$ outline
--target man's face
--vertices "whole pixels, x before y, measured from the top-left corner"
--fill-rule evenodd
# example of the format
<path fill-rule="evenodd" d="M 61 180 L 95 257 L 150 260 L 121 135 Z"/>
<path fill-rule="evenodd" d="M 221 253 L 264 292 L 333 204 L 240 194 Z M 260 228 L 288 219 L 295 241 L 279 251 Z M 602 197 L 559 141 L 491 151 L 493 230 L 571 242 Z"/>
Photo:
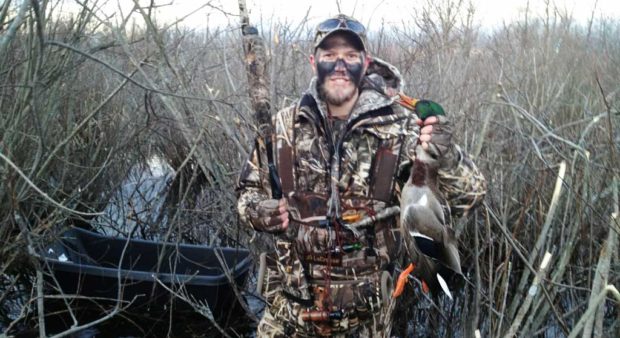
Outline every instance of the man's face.
<path fill-rule="evenodd" d="M 311 59 L 312 64 L 318 79 L 318 90 L 323 99 L 328 103 L 336 106 L 340 106 L 354 98 L 357 93 L 360 84 L 367 67 L 367 62 L 362 52 L 357 49 L 342 35 L 336 35 L 325 40 Z"/>

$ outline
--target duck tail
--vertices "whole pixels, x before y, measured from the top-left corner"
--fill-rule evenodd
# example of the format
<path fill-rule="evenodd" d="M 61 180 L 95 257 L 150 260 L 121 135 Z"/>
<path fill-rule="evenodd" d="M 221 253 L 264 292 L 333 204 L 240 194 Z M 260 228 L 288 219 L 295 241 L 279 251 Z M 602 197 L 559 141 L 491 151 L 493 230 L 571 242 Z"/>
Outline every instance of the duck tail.
<path fill-rule="evenodd" d="M 453 300 L 452 294 L 445 279 L 438 273 L 436 275 L 438 281 L 441 288 L 444 292 L 450 299 L 451 300 Z"/>

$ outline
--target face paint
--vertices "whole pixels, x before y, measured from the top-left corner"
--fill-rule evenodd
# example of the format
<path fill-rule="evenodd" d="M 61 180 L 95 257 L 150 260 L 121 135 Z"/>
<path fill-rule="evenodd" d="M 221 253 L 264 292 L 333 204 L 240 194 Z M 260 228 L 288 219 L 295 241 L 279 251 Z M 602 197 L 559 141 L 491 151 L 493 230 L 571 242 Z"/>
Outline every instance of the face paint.
<path fill-rule="evenodd" d="M 363 64 L 361 63 L 348 63 L 343 60 L 339 58 L 335 62 L 331 62 L 323 61 L 317 62 L 317 76 L 319 85 L 324 84 L 325 80 L 328 76 L 333 74 L 338 66 L 345 69 L 345 72 L 352 83 L 358 88 L 362 78 Z"/>

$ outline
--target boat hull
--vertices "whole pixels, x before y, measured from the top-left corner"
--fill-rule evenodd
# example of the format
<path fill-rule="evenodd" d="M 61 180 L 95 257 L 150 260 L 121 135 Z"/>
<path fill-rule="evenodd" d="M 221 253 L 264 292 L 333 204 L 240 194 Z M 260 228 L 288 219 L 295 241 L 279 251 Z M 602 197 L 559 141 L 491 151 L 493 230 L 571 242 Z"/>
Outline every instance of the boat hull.
<path fill-rule="evenodd" d="M 221 321 L 244 314 L 234 289 L 243 290 L 252 263 L 248 250 L 233 248 L 218 248 L 194 245 L 164 243 L 142 240 L 133 240 L 111 237 L 76 228 L 64 233 L 60 239 L 46 249 L 44 263 L 50 272 L 46 278 L 47 286 L 56 290 L 65 300 L 46 301 L 46 309 L 56 313 L 66 312 L 67 304 L 80 313 L 107 312 L 119 305 L 124 313 L 147 317 L 161 317 L 172 309 L 175 315 L 194 315 L 198 308 L 211 313 L 215 319 Z M 192 302 L 180 300 L 177 294 Z"/>

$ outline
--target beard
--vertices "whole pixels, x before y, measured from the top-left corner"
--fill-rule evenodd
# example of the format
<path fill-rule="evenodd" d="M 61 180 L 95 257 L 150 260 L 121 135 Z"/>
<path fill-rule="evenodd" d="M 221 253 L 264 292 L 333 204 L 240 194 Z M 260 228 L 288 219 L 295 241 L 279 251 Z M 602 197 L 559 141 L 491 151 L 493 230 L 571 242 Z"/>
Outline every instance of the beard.
<path fill-rule="evenodd" d="M 350 86 L 343 88 L 331 88 L 333 89 L 326 88 L 326 84 L 324 81 L 319 87 L 319 93 L 322 99 L 328 103 L 335 106 L 340 106 L 352 99 L 355 95 L 358 89 L 358 86 Z"/>

